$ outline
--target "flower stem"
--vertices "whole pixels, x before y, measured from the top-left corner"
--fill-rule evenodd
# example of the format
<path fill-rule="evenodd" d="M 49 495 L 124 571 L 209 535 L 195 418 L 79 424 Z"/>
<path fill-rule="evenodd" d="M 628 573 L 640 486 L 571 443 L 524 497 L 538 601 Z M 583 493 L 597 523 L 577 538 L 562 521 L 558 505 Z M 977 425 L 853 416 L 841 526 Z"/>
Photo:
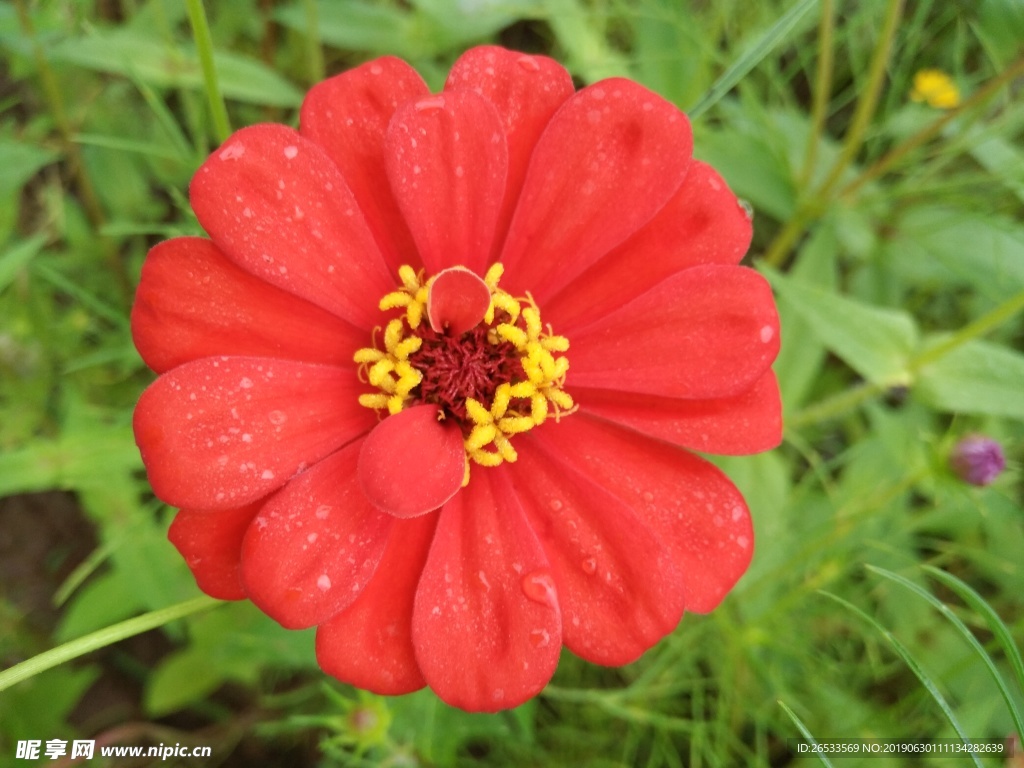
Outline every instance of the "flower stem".
<path fill-rule="evenodd" d="M 308 75 L 312 84 L 323 80 L 325 75 L 323 54 L 321 46 L 319 30 L 318 12 L 316 0 L 304 0 L 307 46 L 307 63 L 309 70 Z"/>
<path fill-rule="evenodd" d="M 902 16 L 904 0 L 890 0 L 881 36 L 875 48 L 868 72 L 868 81 L 858 102 L 838 158 L 823 182 L 812 191 L 768 247 L 763 258 L 768 265 L 775 267 L 780 266 L 797 242 L 808 224 L 818 218 L 827 207 L 824 202 L 830 199 L 844 172 L 862 147 L 863 139 L 877 106 L 884 83 L 886 70 L 899 22 Z"/>
<path fill-rule="evenodd" d="M 842 189 L 839 194 L 843 197 L 851 196 L 867 183 L 884 174 L 896 163 L 906 155 L 939 134 L 948 124 L 968 110 L 988 100 L 1005 84 L 1024 72 L 1024 56 L 1014 62 L 1001 73 L 987 82 L 984 86 L 957 107 L 947 112 L 891 150 Z"/>
<path fill-rule="evenodd" d="M 106 627 L 37 655 L 0 672 L 0 691 L 42 672 L 101 648 L 161 626 L 183 617 L 203 611 L 220 604 L 219 600 L 205 596 L 201 596 Z"/>
<path fill-rule="evenodd" d="M 214 46 L 202 0 L 187 0 L 187 8 L 202 69 L 205 87 L 211 110 L 215 133 L 219 142 L 225 141 L 232 132 L 224 100 L 219 85 L 214 60 Z"/>
<path fill-rule="evenodd" d="M 812 176 L 819 143 L 824 127 L 832 82 L 834 54 L 834 0 L 823 0 L 818 36 L 818 60 L 812 101 L 811 130 L 801 174 L 800 188 L 806 187 Z"/>

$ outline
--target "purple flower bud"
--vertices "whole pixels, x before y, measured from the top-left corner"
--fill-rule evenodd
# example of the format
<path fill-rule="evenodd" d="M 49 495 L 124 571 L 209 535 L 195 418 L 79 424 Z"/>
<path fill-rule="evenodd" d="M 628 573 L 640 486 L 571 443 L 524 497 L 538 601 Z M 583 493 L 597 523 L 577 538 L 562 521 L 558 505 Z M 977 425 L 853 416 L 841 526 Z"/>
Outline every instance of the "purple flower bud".
<path fill-rule="evenodd" d="M 952 469 L 964 481 L 975 486 L 984 486 L 992 483 L 1005 468 L 1005 458 L 1001 445 L 992 438 L 979 435 L 970 435 L 960 440 L 951 452 L 949 462 Z"/>

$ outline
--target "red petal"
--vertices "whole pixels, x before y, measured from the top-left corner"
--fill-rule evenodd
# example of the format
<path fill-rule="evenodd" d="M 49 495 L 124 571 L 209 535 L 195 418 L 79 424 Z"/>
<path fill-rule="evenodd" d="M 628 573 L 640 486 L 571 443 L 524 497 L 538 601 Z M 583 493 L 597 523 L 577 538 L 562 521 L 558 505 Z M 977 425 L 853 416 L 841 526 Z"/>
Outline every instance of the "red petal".
<path fill-rule="evenodd" d="M 441 510 L 440 519 L 416 595 L 413 618 L 413 641 L 419 665 L 428 684 L 446 703 L 466 710 L 492 712 L 516 706 L 538 693 L 550 679 L 558 662 L 562 631 L 555 583 L 547 560 L 518 503 L 503 484 L 493 484 L 497 471 L 479 468 L 464 492 L 457 495 Z"/>
<path fill-rule="evenodd" d="M 575 93 L 553 117 L 535 147 L 502 256 L 507 275 L 505 289 L 517 296 L 530 289 L 541 303 L 645 224 L 670 200 L 682 182 L 691 159 L 692 137 L 687 117 L 670 103 L 634 82 L 618 78 L 602 81 Z"/>
<path fill-rule="evenodd" d="M 453 267 L 439 272 L 431 284 L 428 294 L 427 310 L 430 323 L 433 330 L 440 333 L 447 331 L 451 336 L 457 336 L 474 327 L 482 321 L 490 305 L 490 290 L 484 281 L 474 273 L 462 267 Z"/>
<path fill-rule="evenodd" d="M 632 428 L 641 433 L 668 441 L 689 449 L 715 454 L 736 455 L 755 453 L 775 448 L 782 440 L 781 403 L 777 381 L 770 369 L 747 390 L 738 395 L 718 399 L 688 400 L 614 391 L 573 388 L 572 393 L 574 399 L 583 411 Z"/>
<path fill-rule="evenodd" d="M 703 612 L 712 611 L 745 571 L 752 555 L 753 532 L 747 507 L 741 494 L 718 468 L 686 451 L 598 420 L 581 412 L 530 433 L 553 463 L 571 466 L 632 508 L 669 549 L 683 579 L 688 611 Z"/>
<path fill-rule="evenodd" d="M 533 56 L 494 46 L 477 46 L 462 54 L 453 66 L 445 85 L 445 90 L 472 90 L 485 97 L 497 110 L 504 124 L 508 147 L 509 163 L 504 200 L 497 230 L 497 242 L 502 242 L 515 209 L 531 155 L 539 137 L 556 111 L 575 91 L 569 72 L 554 60 L 543 56 Z"/>
<path fill-rule="evenodd" d="M 394 520 L 386 547 L 374 576 L 353 604 L 318 628 L 316 639 L 317 660 L 323 670 L 341 681 L 381 695 L 399 695 L 421 689 L 425 683 L 414 655 L 411 634 L 411 625 L 415 592 L 427 555 L 437 522 L 436 514 L 408 520 Z"/>
<path fill-rule="evenodd" d="M 381 57 L 316 84 L 307 94 L 300 113 L 301 133 L 321 145 L 340 169 L 361 209 L 381 251 L 394 273 L 401 264 L 418 265 L 419 261 L 412 239 L 388 185 L 381 182 L 385 175 L 384 140 L 388 124 L 398 105 L 428 94 L 428 88 L 416 71 L 402 60 L 392 57 Z"/>
<path fill-rule="evenodd" d="M 704 264 L 737 264 L 745 254 L 751 240 L 752 228 L 749 215 L 722 179 L 710 166 L 694 160 L 681 186 L 665 207 L 642 229 L 567 286 L 558 296 L 544 303 L 544 315 L 559 332 L 591 322 L 603 316 L 677 272 L 687 268 Z"/>
<path fill-rule="evenodd" d="M 353 370 L 262 358 L 206 358 L 185 364 L 160 376 L 141 396 L 134 415 L 135 436 L 155 494 L 172 506 L 203 509 L 228 509 L 253 502 L 284 484 L 290 477 L 371 428 L 376 421 L 373 412 L 356 404 L 359 393 L 365 389 Z"/>
<path fill-rule="evenodd" d="M 262 505 L 261 501 L 242 507 L 215 511 L 181 510 L 177 513 L 168 531 L 168 538 L 181 554 L 192 572 L 200 589 L 212 597 L 224 600 L 238 600 L 247 597 L 241 581 L 240 566 L 242 542 L 246 531 Z"/>
<path fill-rule="evenodd" d="M 156 245 L 146 258 L 131 315 L 132 335 L 141 356 L 154 371 L 161 372 L 198 358 L 225 354 L 273 357 L 328 364 L 350 364 L 355 350 L 365 343 L 366 334 L 316 306 L 276 288 L 233 265 L 209 240 L 182 236 Z"/>
<path fill-rule="evenodd" d="M 383 420 L 370 433 L 363 445 L 358 464 L 359 481 L 368 499 L 379 508 L 399 518 L 413 517 L 439 508 L 459 490 L 463 480 L 466 460 L 461 431 L 455 423 L 438 421 L 440 411 L 436 405 L 420 405 L 408 408 Z"/>
<path fill-rule="evenodd" d="M 386 142 L 386 165 L 391 187 L 414 238 L 427 272 L 434 273 L 452 265 L 462 265 L 482 274 L 488 263 L 504 191 L 507 166 L 507 149 L 502 125 L 494 108 L 479 95 L 466 91 L 454 91 L 424 98 L 401 106 L 396 112 L 389 126 Z"/>
<path fill-rule="evenodd" d="M 377 300 L 395 285 L 358 205 L 340 172 L 321 147 L 282 125 L 263 124 L 241 129 L 231 136 L 203 165 L 192 180 L 190 191 L 192 205 L 201 223 L 216 245 L 230 258 L 248 272 L 324 308 L 361 328 L 370 328 L 380 321 Z"/>
<path fill-rule="evenodd" d="M 304 628 L 325 621 L 354 602 L 371 578 L 383 553 L 393 518 L 382 513 L 367 502 L 355 479 L 355 469 L 360 445 L 357 441 L 329 456 L 290 482 L 263 506 L 245 535 L 242 552 L 242 577 L 248 595 L 258 607 L 287 628 Z"/>
<path fill-rule="evenodd" d="M 779 323 L 771 290 L 766 280 L 750 268 L 710 265 L 681 271 L 605 317 L 579 330 L 567 333 L 571 343 L 569 385 L 688 398 L 718 398 L 738 395 L 750 387 L 769 368 L 779 349 Z"/>
<path fill-rule="evenodd" d="M 559 456 L 543 456 L 529 437 L 524 435 L 518 461 L 507 468 L 515 491 L 546 551 L 557 582 L 565 645 L 579 656 L 598 664 L 619 665 L 630 663 L 677 626 L 686 605 L 682 577 L 672 560 L 672 554 L 627 505 L 574 469 Z"/>

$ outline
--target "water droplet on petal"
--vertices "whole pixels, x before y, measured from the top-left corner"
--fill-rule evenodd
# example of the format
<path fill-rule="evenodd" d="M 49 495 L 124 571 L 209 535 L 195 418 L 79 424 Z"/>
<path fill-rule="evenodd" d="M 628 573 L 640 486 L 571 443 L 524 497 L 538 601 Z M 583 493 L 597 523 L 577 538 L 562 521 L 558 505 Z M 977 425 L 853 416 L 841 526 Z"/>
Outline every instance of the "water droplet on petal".
<path fill-rule="evenodd" d="M 283 151 L 286 158 L 288 159 L 292 159 L 296 157 L 298 153 L 298 147 L 291 145 L 285 147 Z"/>
<path fill-rule="evenodd" d="M 540 70 L 540 65 L 533 57 L 527 56 L 522 56 L 517 59 L 518 65 L 523 69 L 530 72 L 536 72 Z"/>
<path fill-rule="evenodd" d="M 553 499 L 549 501 L 549 506 L 551 510 L 556 512 L 560 511 L 563 507 L 563 502 L 557 499 Z"/>
<path fill-rule="evenodd" d="M 558 606 L 557 594 L 553 577 L 549 572 L 541 570 L 531 572 L 522 578 L 521 587 L 526 597 L 538 603 L 554 608 Z"/>
<path fill-rule="evenodd" d="M 320 590 L 325 591 L 329 590 L 331 587 L 331 581 L 327 574 L 321 574 L 317 581 L 317 586 Z"/>
<path fill-rule="evenodd" d="M 444 108 L 445 103 L 444 96 L 439 94 L 434 96 L 423 98 L 414 103 L 415 109 L 420 112 L 433 111 Z"/>
<path fill-rule="evenodd" d="M 530 631 L 529 636 L 531 644 L 536 648 L 542 648 L 547 646 L 550 641 L 550 635 L 545 629 L 534 629 Z"/>
<path fill-rule="evenodd" d="M 642 497 L 644 501 L 649 503 L 654 500 L 654 495 L 651 491 L 646 491 L 642 493 Z"/>
<path fill-rule="evenodd" d="M 760 339 L 763 343 L 768 343 L 774 336 L 774 330 L 770 325 L 766 325 L 761 328 L 759 333 Z"/>
<path fill-rule="evenodd" d="M 280 426 L 287 421 L 287 414 L 279 410 L 275 410 L 268 413 L 268 418 L 272 424 Z"/>
<path fill-rule="evenodd" d="M 596 558 L 590 557 L 583 560 L 581 564 L 581 570 L 588 575 L 592 575 L 596 572 L 597 566 Z"/>

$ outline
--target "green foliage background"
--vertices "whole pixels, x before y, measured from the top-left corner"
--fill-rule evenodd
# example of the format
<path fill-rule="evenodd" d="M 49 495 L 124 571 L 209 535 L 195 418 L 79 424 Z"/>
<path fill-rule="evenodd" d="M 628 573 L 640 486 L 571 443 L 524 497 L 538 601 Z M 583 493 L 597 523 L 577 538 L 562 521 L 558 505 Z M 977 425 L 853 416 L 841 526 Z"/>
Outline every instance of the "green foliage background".
<path fill-rule="evenodd" d="M 310 632 L 286 632 L 246 604 L 222 605 L 21 681 L 0 692 L 0 764 L 13 763 L 18 739 L 95 738 L 99 743 L 212 745 L 214 758 L 182 760 L 181 765 L 400 765 L 787 766 L 817 761 L 797 756 L 788 740 L 799 737 L 1003 738 L 1021 729 L 1023 668 L 1014 645 L 1024 633 L 1024 530 L 1019 463 L 1024 443 L 1024 58 L 1024 4 L 1019 0 L 721 0 L 240 0 L 207 4 L 212 47 L 196 31 L 198 3 L 173 0 L 3 0 L 0 9 L 0 493 L 0 544 L 7 559 L 51 540 L 31 577 L 0 566 L 0 665 L 5 667 L 122 620 L 196 597 L 197 588 L 164 534 L 172 516 L 149 492 L 130 430 L 131 407 L 151 378 L 132 347 L 126 318 L 146 249 L 167 236 L 201 233 L 184 197 L 191 175 L 228 129 L 262 121 L 294 122 L 303 91 L 321 78 L 385 52 L 406 58 L 438 89 L 452 60 L 468 46 L 488 41 L 556 56 L 585 84 L 613 74 L 633 77 L 691 112 L 698 156 L 713 163 L 754 211 L 755 239 L 748 261 L 768 275 L 779 298 L 784 344 L 777 366 L 786 412 L 786 443 L 773 453 L 719 461 L 750 501 L 759 540 L 753 567 L 713 615 L 686 617 L 676 632 L 636 663 L 618 671 L 593 667 L 565 653 L 552 685 L 535 701 L 500 716 L 468 715 L 445 707 L 429 692 L 385 700 L 326 681 L 315 666 Z M 965 486 L 946 467 L 955 440 L 974 431 L 1000 439 L 1010 458 L 1008 471 L 985 490 Z M 964 94 L 961 107 L 947 113 L 908 99 L 914 73 L 930 67 L 949 72 Z M 71 500 L 77 543 L 46 529 L 43 507 Z M 964 765 L 964 758 L 871 759 L 870 765 Z M 210 52 L 220 93 L 203 71 Z M 1011 765 L 1001 758 L 980 757 L 976 765 Z"/>

